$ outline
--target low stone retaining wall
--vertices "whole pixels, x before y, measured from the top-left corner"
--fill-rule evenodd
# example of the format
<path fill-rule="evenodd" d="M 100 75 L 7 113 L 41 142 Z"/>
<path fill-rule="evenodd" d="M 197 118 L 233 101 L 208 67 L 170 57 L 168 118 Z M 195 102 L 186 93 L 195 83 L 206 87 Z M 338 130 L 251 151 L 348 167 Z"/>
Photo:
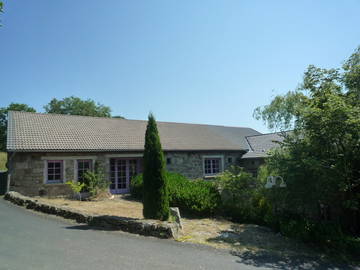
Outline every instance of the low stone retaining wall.
<path fill-rule="evenodd" d="M 12 191 L 5 194 L 4 198 L 20 206 L 23 206 L 29 209 L 49 214 L 60 216 L 68 219 L 72 219 L 80 223 L 86 223 L 91 226 L 102 227 L 108 229 L 120 230 L 132 233 L 148 236 L 152 236 L 160 238 L 177 238 L 179 229 L 179 227 L 176 223 L 156 221 L 157 220 L 145 220 L 115 216 L 90 215 L 75 209 L 61 206 L 41 203 L 34 198 L 28 197 Z"/>

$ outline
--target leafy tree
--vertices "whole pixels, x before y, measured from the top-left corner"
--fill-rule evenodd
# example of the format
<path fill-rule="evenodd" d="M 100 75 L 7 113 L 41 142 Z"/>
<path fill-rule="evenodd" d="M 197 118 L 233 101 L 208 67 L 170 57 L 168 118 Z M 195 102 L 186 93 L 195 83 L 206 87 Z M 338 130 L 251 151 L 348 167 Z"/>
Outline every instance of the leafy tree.
<path fill-rule="evenodd" d="M 149 114 L 147 127 L 145 137 L 144 162 L 143 183 L 144 181 L 143 198 L 143 214 L 145 218 L 154 219 L 167 220 L 169 216 L 169 198 L 167 180 L 165 173 L 164 155 L 162 149 L 155 119 L 153 115 Z"/>
<path fill-rule="evenodd" d="M 276 130 L 287 130 L 293 128 L 294 124 L 298 118 L 299 115 L 304 104 L 307 100 L 307 98 L 304 94 L 297 90 L 295 91 L 290 91 L 283 96 L 279 95 L 274 98 L 269 105 L 262 107 L 257 107 L 254 111 L 253 116 L 258 120 L 262 119 L 267 125 L 269 129 Z"/>
<path fill-rule="evenodd" d="M 37 111 L 33 108 L 25 104 L 16 103 L 12 103 L 7 107 L 0 108 L 0 151 L 6 151 L 6 143 L 7 123 L 7 117 L 8 111 L 20 111 L 31 112 L 35 112 Z"/>
<path fill-rule="evenodd" d="M 0 1 L 0 13 L 4 12 L 3 11 L 3 3 L 4 2 Z M 1 23 L 0 25 L 1 27 Z M 0 22 L 1 22 L 1 21 L 0 20 Z"/>
<path fill-rule="evenodd" d="M 97 103 L 91 99 L 83 100 L 77 97 L 71 96 L 72 97 L 67 97 L 61 100 L 58 100 L 54 97 L 44 108 L 47 114 L 48 113 L 64 114 L 73 115 L 93 116 L 102 117 L 111 117 L 111 111 L 110 107 Z"/>
<path fill-rule="evenodd" d="M 287 183 L 283 204 L 287 211 L 309 217 L 317 216 L 319 212 L 327 218 L 337 222 L 345 229 L 354 233 L 360 231 L 360 103 L 359 99 L 360 87 L 360 47 L 355 52 L 343 66 L 343 72 L 339 69 L 322 69 L 310 65 L 305 73 L 303 83 L 297 91 L 302 95 L 301 102 L 297 101 L 296 111 L 289 110 L 285 112 L 294 118 L 294 132 L 286 137 L 280 149 L 274 151 L 271 157 L 266 161 L 271 174 L 275 174 L 283 176 Z M 282 112 L 280 108 L 284 108 L 289 97 L 285 95 L 283 100 L 279 106 L 274 106 L 270 103 L 271 110 L 264 108 L 262 112 L 267 122 L 280 121 L 286 122 L 285 118 L 275 118 Z"/>

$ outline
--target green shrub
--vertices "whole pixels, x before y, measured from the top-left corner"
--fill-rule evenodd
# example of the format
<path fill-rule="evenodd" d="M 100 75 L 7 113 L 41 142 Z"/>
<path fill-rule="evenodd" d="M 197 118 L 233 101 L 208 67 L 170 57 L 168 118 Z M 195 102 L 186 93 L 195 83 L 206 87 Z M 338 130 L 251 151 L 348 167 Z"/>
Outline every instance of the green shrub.
<path fill-rule="evenodd" d="M 148 122 L 145 137 L 145 143 L 143 163 L 144 170 L 143 173 L 143 182 L 144 186 L 143 195 L 143 214 L 145 218 L 150 219 L 168 220 L 170 212 L 169 205 L 169 198 L 167 180 L 165 173 L 164 157 L 159 136 L 156 122 L 154 116 L 150 113 L 148 118 Z"/>
<path fill-rule="evenodd" d="M 81 192 L 85 186 L 85 184 L 83 183 L 78 182 L 74 182 L 70 180 L 71 181 L 67 181 L 66 184 L 69 185 L 72 190 L 75 194 L 78 194 L 80 202 L 81 200 Z"/>
<path fill-rule="evenodd" d="M 106 191 L 109 187 L 109 181 L 107 180 L 103 171 L 103 167 L 99 162 L 95 162 L 95 170 L 93 171 L 86 171 L 84 174 L 84 182 L 86 190 L 88 190 L 91 195 L 94 196 L 98 195 L 101 191 Z"/>
<path fill-rule="evenodd" d="M 171 206 L 178 207 L 184 213 L 205 216 L 212 215 L 219 210 L 221 203 L 221 199 L 214 183 L 202 180 L 190 180 L 183 176 L 176 173 L 166 172 L 166 177 L 168 182 L 169 194 L 169 201 Z M 131 186 L 131 193 L 133 197 L 140 199 L 142 198 L 143 190 L 143 175 L 139 175 L 132 179 Z"/>
<path fill-rule="evenodd" d="M 292 217 L 278 217 L 279 230 L 282 234 L 288 237 L 294 238 L 306 243 L 313 243 L 328 253 L 342 259 L 351 259 L 360 257 L 360 238 L 352 237 L 343 233 L 340 225 L 333 222 L 325 221 L 312 221 L 299 216 L 297 217 L 292 216 Z"/>
<path fill-rule="evenodd" d="M 7 153 L 3 152 L 0 152 L 0 171 L 3 170 L 7 170 L 6 164 L 7 162 Z"/>
<path fill-rule="evenodd" d="M 264 209 L 260 207 L 263 198 L 261 191 L 262 188 L 260 182 L 250 174 L 246 172 L 241 168 L 236 166 L 232 166 L 218 177 L 216 181 L 219 190 L 221 191 L 223 203 L 223 211 L 226 216 L 231 217 L 235 221 L 260 223 L 262 219 L 261 215 Z"/>

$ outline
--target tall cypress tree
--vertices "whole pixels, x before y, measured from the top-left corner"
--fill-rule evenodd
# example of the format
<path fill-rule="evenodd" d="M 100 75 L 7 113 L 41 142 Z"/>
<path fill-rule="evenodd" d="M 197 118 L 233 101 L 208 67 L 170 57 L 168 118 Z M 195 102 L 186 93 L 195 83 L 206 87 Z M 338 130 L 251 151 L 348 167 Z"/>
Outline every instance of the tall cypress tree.
<path fill-rule="evenodd" d="M 144 162 L 143 183 L 144 181 L 143 202 L 143 214 L 145 218 L 152 219 L 167 220 L 169 216 L 169 199 L 167 182 L 165 174 L 165 169 L 164 156 L 161 145 L 156 122 L 154 116 L 150 113 L 148 118 L 148 122 L 145 137 Z"/>

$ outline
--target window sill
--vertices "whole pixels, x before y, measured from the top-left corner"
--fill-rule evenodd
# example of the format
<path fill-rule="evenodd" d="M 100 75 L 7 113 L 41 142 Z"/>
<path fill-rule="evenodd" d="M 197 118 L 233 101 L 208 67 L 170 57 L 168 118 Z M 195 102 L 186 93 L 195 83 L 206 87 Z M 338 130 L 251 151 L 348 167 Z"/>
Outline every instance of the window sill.
<path fill-rule="evenodd" d="M 49 182 L 43 183 L 46 185 L 63 185 L 66 183 L 62 181 L 55 181 L 53 182 Z"/>
<path fill-rule="evenodd" d="M 215 178 L 219 176 L 219 174 L 216 174 L 212 175 L 205 175 L 204 178 L 207 179 L 211 179 Z"/>

